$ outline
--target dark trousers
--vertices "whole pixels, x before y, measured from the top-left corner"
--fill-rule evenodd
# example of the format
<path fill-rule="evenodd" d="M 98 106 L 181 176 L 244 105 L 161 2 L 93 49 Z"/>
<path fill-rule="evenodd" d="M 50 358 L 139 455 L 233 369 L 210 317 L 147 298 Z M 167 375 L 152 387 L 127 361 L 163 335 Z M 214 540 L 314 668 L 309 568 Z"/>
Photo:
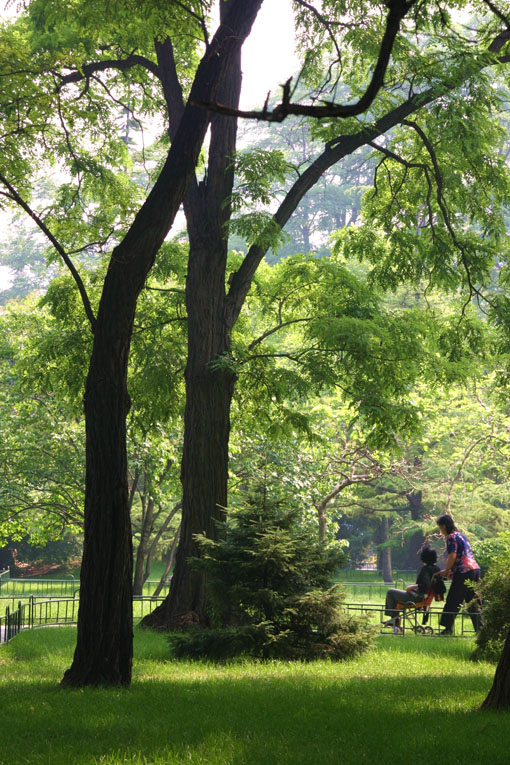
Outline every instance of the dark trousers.
<path fill-rule="evenodd" d="M 389 589 L 386 594 L 385 609 L 385 615 L 392 617 L 396 617 L 400 615 L 401 611 L 396 610 L 397 603 L 416 603 L 422 600 L 426 596 L 418 591 L 412 591 L 408 594 L 406 590 L 396 589 Z"/>
<path fill-rule="evenodd" d="M 462 603 L 465 602 L 469 603 L 468 610 L 476 633 L 479 631 L 481 624 L 480 603 L 478 598 L 473 590 L 469 585 L 470 582 L 479 582 L 480 570 L 471 570 L 465 573 L 454 573 L 441 618 L 440 623 L 444 628 L 450 630 Z"/>

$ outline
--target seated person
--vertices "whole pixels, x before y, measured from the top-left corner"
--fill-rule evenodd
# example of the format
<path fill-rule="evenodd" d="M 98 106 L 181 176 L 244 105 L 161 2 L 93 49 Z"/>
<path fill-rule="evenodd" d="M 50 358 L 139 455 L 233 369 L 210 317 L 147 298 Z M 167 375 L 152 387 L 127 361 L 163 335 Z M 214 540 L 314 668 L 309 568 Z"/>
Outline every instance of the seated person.
<path fill-rule="evenodd" d="M 389 589 L 386 594 L 385 610 L 385 614 L 393 618 L 383 623 L 385 627 L 397 626 L 397 622 L 400 612 L 396 610 L 397 603 L 419 603 L 426 597 L 427 593 L 431 586 L 433 577 L 441 569 L 436 565 L 437 557 L 437 552 L 429 546 L 425 546 L 421 551 L 420 558 L 424 565 L 419 572 L 417 578 L 416 583 L 407 587 L 406 590 L 396 589 Z"/>

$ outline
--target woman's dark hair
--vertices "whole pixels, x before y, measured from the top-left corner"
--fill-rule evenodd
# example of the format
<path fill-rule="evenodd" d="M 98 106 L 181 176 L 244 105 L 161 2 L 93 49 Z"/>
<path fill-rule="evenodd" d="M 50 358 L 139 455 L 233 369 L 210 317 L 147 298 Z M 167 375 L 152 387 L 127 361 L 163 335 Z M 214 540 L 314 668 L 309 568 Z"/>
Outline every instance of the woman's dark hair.
<path fill-rule="evenodd" d="M 420 558 L 423 563 L 427 565 L 431 565 L 437 562 L 437 554 L 436 550 L 429 546 L 425 546 L 421 551 Z"/>
<path fill-rule="evenodd" d="M 446 514 L 439 517 L 436 522 L 438 526 L 442 525 L 446 527 L 447 534 L 451 534 L 452 532 L 457 530 L 453 518 L 449 515 Z"/>

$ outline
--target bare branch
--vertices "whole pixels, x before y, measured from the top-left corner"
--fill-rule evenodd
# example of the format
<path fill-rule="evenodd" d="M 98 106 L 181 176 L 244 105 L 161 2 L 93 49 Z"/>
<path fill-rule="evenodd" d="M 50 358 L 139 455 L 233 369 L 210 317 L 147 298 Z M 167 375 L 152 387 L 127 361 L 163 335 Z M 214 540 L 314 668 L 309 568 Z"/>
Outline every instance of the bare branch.
<path fill-rule="evenodd" d="M 253 341 L 249 345 L 247 350 L 250 351 L 258 344 L 262 342 L 268 337 L 275 333 L 281 329 L 288 326 L 293 324 L 305 322 L 309 322 L 315 320 L 312 318 L 299 318 L 284 322 L 280 320 L 279 324 L 271 329 L 266 331 L 261 335 Z"/>
<path fill-rule="evenodd" d="M 465 272 L 471 296 L 479 293 L 472 281 L 469 262 L 465 247 L 459 240 L 452 225 L 449 213 L 443 195 L 443 180 L 442 175 L 434 148 L 428 137 L 420 126 L 416 122 L 404 119 L 402 123 L 414 129 L 420 137 L 431 159 L 433 167 L 436 184 L 436 197 L 438 205 L 442 213 L 445 224 L 448 231 L 455 246 L 459 250 Z"/>
<path fill-rule="evenodd" d="M 492 440 L 501 441 L 506 444 L 508 442 L 504 439 L 494 434 L 487 434 L 476 439 L 466 450 L 462 460 L 456 472 L 449 485 L 447 500 L 445 506 L 445 512 L 448 511 L 449 505 L 450 507 L 451 496 L 454 486 L 462 473 L 466 463 L 474 449 L 481 443 Z"/>
<path fill-rule="evenodd" d="M 172 0 L 173 3 L 182 9 L 198 22 L 203 34 L 203 38 L 207 48 L 209 45 L 209 40 L 207 26 L 206 27 L 204 16 L 196 13 L 179 0 Z"/>

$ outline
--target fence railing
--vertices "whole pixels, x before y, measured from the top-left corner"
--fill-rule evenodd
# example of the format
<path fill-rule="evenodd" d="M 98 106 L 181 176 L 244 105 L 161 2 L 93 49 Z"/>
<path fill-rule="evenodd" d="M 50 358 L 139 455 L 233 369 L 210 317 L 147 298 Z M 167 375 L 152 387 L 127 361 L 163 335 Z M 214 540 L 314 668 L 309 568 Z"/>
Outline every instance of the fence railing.
<path fill-rule="evenodd" d="M 5 570 L 0 570 L 0 592 L 1 592 L 3 584 L 9 579 L 10 575 L 10 573 L 9 569 L 3 569 Z"/>
<path fill-rule="evenodd" d="M 354 582 L 344 581 L 338 582 L 344 590 L 346 595 L 346 601 L 353 600 L 353 601 L 384 602 L 386 593 L 389 588 L 393 588 L 405 590 L 406 583 L 402 578 L 391 583 L 377 582 Z M 450 581 L 446 579 L 445 584 L 447 590 L 449 589 Z M 410 579 L 407 583 L 411 583 Z"/>
<path fill-rule="evenodd" d="M 405 589 L 406 585 L 402 578 L 390 583 L 361 581 L 340 581 L 336 583 L 341 585 L 347 596 L 352 596 L 355 598 L 372 601 L 377 600 L 384 600 L 386 592 L 389 588 Z"/>
<path fill-rule="evenodd" d="M 4 616 L 0 616 L 0 643 L 6 642 L 22 630 L 36 627 L 73 625 L 77 624 L 79 604 L 79 598 L 57 598 L 39 599 L 33 595 L 23 601 L 19 600 L 16 607 L 12 604 L 13 599 L 9 597 L 1 600 L 7 602 L 11 601 L 11 605 L 6 605 Z M 147 596 L 142 596 L 133 598 L 133 617 L 135 624 L 151 612 L 164 600 L 164 596 L 155 598 Z"/>
<path fill-rule="evenodd" d="M 78 616 L 79 600 L 75 598 L 61 598 L 39 599 L 31 595 L 25 602 L 18 601 L 17 607 L 6 605 L 5 616 L 0 616 L 0 643 L 7 642 L 24 629 L 51 626 L 76 625 Z M 368 617 L 371 622 L 377 625 L 383 630 L 383 623 L 387 618 L 384 613 L 384 605 L 365 602 L 363 603 L 346 603 L 345 608 L 350 612 Z M 164 600 L 163 596 L 155 598 L 148 596 L 140 596 L 133 599 L 133 618 L 135 623 L 151 612 Z M 475 631 L 468 613 L 461 611 L 457 616 L 454 625 L 454 635 L 458 637 L 472 637 Z M 422 612 L 411 609 L 402 619 L 402 631 L 404 635 L 410 632 L 421 633 Z M 427 634 L 437 634 L 441 628 L 439 622 L 444 610 L 440 607 L 432 607 L 428 613 Z"/>
<path fill-rule="evenodd" d="M 79 592 L 80 584 L 79 579 L 70 578 L 66 579 L 8 578 L 2 579 L 0 573 L 0 594 L 5 595 L 28 597 L 31 595 L 38 596 L 57 596 L 71 597 L 76 596 Z M 159 584 L 159 580 L 149 580 L 144 583 L 143 592 L 143 596 L 151 596 L 154 591 Z M 161 592 L 166 595 L 170 584 L 168 580 L 163 586 Z M 5 573 L 9 574 L 9 570 Z"/>
<path fill-rule="evenodd" d="M 475 630 L 469 613 L 463 610 L 459 612 L 445 612 L 442 607 L 436 607 L 432 606 L 428 612 L 427 627 L 426 633 L 431 635 L 440 633 L 443 628 L 440 624 L 441 616 L 446 613 L 456 615 L 452 634 L 456 637 L 471 637 L 475 636 Z M 346 603 L 345 608 L 350 612 L 368 617 L 371 622 L 380 626 L 383 632 L 383 623 L 389 618 L 385 614 L 385 606 L 366 603 Z M 409 609 L 401 617 L 401 634 L 412 632 L 419 634 L 424 632 L 422 623 L 424 612 L 420 610 Z"/>
<path fill-rule="evenodd" d="M 12 638 L 22 629 L 22 607 L 20 602 L 17 609 L 11 611 L 11 610 L 7 605 L 4 617 L 0 617 L 0 643 L 9 641 Z"/>
<path fill-rule="evenodd" d="M 38 595 L 73 596 L 74 591 L 79 590 L 80 582 L 73 577 L 68 579 L 42 579 L 20 578 L 9 578 L 1 580 L 1 594 L 6 595 Z"/>

